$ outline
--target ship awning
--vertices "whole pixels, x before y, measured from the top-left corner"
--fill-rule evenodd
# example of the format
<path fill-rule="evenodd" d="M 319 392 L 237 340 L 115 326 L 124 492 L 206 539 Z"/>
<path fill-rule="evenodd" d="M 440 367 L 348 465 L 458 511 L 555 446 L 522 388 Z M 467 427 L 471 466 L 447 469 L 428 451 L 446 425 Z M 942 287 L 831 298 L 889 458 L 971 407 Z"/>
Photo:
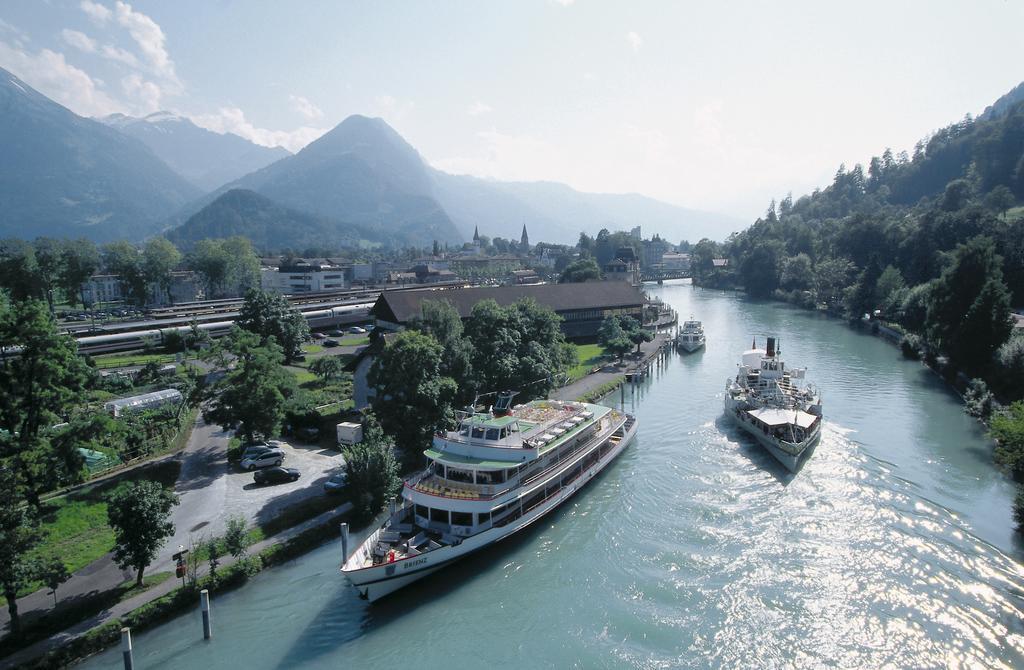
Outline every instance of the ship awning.
<path fill-rule="evenodd" d="M 491 460 L 469 457 L 450 453 L 431 448 L 424 451 L 424 453 L 428 458 L 448 464 L 455 465 L 469 466 L 477 469 L 494 470 L 514 468 L 522 464 L 522 461 L 511 461 Z"/>
<path fill-rule="evenodd" d="M 802 428 L 807 428 L 814 424 L 817 417 L 809 413 L 797 410 L 789 410 L 777 408 L 761 408 L 749 412 L 750 416 L 771 427 L 790 424 L 794 424 Z"/>

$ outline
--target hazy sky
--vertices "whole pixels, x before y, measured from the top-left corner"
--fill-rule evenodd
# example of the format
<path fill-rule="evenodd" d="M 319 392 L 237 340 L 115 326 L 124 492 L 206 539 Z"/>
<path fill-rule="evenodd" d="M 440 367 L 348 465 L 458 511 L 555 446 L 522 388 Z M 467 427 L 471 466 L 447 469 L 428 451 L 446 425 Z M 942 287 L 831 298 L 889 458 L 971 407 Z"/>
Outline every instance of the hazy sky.
<path fill-rule="evenodd" d="M 1017 0 L 934 2 L 620 2 L 524 0 L 501 2 L 236 2 L 232 1 L 116 2 L 109 0 L 4 0 L 0 7 L 0 65 L 81 115 L 142 114 L 166 108 L 188 115 L 203 126 L 296 150 L 354 112 L 384 117 L 434 166 L 453 172 L 519 180 L 557 180 L 591 192 L 639 192 L 685 206 L 720 211 L 750 220 L 789 190 L 797 196 L 828 183 L 839 163 L 865 162 L 887 146 L 910 151 L 917 138 L 984 107 L 1024 78 L 1024 4 Z"/>

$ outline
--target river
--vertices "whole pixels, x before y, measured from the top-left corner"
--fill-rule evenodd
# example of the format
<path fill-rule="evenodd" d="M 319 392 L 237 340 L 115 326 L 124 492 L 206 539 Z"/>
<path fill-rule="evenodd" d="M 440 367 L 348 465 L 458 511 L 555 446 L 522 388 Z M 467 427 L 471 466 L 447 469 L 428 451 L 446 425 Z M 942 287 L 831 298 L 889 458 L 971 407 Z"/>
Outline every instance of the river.
<path fill-rule="evenodd" d="M 902 360 L 896 347 L 820 314 L 674 283 L 649 289 L 687 316 L 704 320 L 709 339 L 705 352 L 673 356 L 634 392 L 626 389 L 625 406 L 640 418 L 639 436 L 613 465 L 544 523 L 372 606 L 360 600 L 339 576 L 340 545 L 335 542 L 284 566 L 265 571 L 243 589 L 217 597 L 213 604 L 215 638 L 204 644 L 197 612 L 135 637 L 135 668 L 158 668 L 580 668 L 987 667 L 1024 667 L 1024 570 L 1019 563 L 1024 551 L 1012 529 L 1013 486 L 992 464 L 989 443 L 953 393 L 919 363 Z M 776 334 L 788 365 L 809 367 L 808 376 L 823 392 L 826 423 L 821 442 L 799 475 L 792 476 L 722 416 L 722 391 L 753 335 Z M 120 668 L 120 652 L 113 650 L 82 663 L 83 668 Z"/>

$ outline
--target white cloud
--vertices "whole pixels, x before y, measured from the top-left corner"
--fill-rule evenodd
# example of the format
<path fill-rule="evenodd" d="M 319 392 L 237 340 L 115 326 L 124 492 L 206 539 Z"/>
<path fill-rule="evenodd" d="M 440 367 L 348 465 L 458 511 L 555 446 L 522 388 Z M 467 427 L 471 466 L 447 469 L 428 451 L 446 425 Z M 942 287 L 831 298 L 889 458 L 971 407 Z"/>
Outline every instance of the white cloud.
<path fill-rule="evenodd" d="M 467 114 L 471 116 L 477 116 L 489 113 L 493 111 L 493 109 L 490 105 L 478 100 L 471 104 L 467 110 Z"/>
<path fill-rule="evenodd" d="M 61 31 L 61 38 L 68 44 L 86 53 L 94 53 L 96 50 L 96 41 L 79 31 L 71 30 L 66 28 Z"/>
<path fill-rule="evenodd" d="M 551 0 L 555 3 L 565 7 L 569 6 L 573 4 L 574 4 L 575 0 Z"/>
<path fill-rule="evenodd" d="M 644 42 L 642 37 L 634 31 L 631 31 L 626 35 L 626 39 L 630 45 L 634 52 L 638 52 L 642 47 Z"/>
<path fill-rule="evenodd" d="M 147 60 L 153 72 L 164 80 L 168 92 L 179 93 L 183 88 L 176 74 L 174 64 L 167 51 L 165 44 L 165 36 L 159 25 L 145 14 L 133 10 L 129 4 L 118 0 L 115 4 L 116 17 L 118 24 L 127 29 L 129 33 Z"/>
<path fill-rule="evenodd" d="M 291 101 L 293 110 L 297 112 L 308 121 L 314 121 L 322 118 L 324 114 L 320 108 L 303 96 L 289 95 L 289 100 Z"/>
<path fill-rule="evenodd" d="M 140 69 L 141 65 L 135 55 L 122 48 L 112 45 L 104 45 L 101 49 L 102 56 L 110 60 L 117 61 L 136 69 Z"/>
<path fill-rule="evenodd" d="M 83 116 L 99 116 L 117 112 L 129 111 L 124 105 L 114 100 L 103 91 L 98 83 L 85 72 L 67 63 L 64 55 L 45 48 L 34 54 L 0 40 L 0 66 L 8 70 L 45 95 Z"/>
<path fill-rule="evenodd" d="M 191 119 L 195 124 L 215 132 L 224 133 L 230 132 L 263 146 L 281 146 L 293 152 L 297 151 L 325 133 L 328 129 L 303 126 L 290 131 L 271 130 L 257 127 L 245 118 L 244 111 L 236 107 L 223 107 L 215 114 L 192 115 Z"/>
<path fill-rule="evenodd" d="M 161 110 L 162 89 L 153 82 L 146 81 L 138 74 L 131 74 L 121 79 L 122 89 L 127 96 L 135 102 L 135 107 L 143 114 L 149 114 Z"/>
<path fill-rule="evenodd" d="M 12 24 L 0 18 L 0 33 L 5 32 L 13 34 L 15 37 L 15 41 L 21 43 L 26 43 L 31 41 L 29 36 L 24 32 Z"/>
<path fill-rule="evenodd" d="M 112 12 L 108 7 L 90 0 L 81 0 L 80 5 L 81 10 L 87 14 L 96 24 L 103 25 L 111 18 Z"/>

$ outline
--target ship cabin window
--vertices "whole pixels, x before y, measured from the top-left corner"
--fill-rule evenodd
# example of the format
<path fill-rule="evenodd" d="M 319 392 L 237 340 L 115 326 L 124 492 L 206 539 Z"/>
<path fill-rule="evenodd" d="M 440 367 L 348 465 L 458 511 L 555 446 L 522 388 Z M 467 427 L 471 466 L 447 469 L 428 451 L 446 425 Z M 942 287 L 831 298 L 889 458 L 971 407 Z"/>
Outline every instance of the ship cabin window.
<path fill-rule="evenodd" d="M 477 516 L 477 524 L 483 524 L 490 521 L 491 515 L 489 511 L 484 513 L 479 513 Z"/>
<path fill-rule="evenodd" d="M 425 506 L 417 504 L 415 507 L 415 512 L 416 516 L 425 518 L 429 518 L 429 509 Z"/>
<path fill-rule="evenodd" d="M 430 508 L 430 521 L 448 524 L 449 522 L 449 511 L 445 509 Z"/>
<path fill-rule="evenodd" d="M 469 436 L 470 430 L 470 424 L 465 422 L 460 425 L 459 432 L 460 436 Z"/>
<path fill-rule="evenodd" d="M 494 471 L 476 471 L 476 483 L 484 485 L 504 483 L 505 479 L 505 470 L 498 470 Z"/>
<path fill-rule="evenodd" d="M 473 483 L 473 471 L 458 468 L 448 467 L 447 472 L 447 479 L 454 481 L 468 483 Z"/>
<path fill-rule="evenodd" d="M 485 428 L 481 426 L 474 426 L 472 429 L 472 438 L 477 439 L 483 439 L 485 434 Z"/>
<path fill-rule="evenodd" d="M 486 432 L 486 437 L 485 439 L 493 441 L 499 439 L 499 435 L 504 431 L 501 431 L 497 428 L 489 428 Z"/>
<path fill-rule="evenodd" d="M 451 512 L 451 525 L 468 526 L 473 526 L 473 514 L 464 512 Z"/>
<path fill-rule="evenodd" d="M 445 467 L 442 463 L 435 461 L 430 461 L 428 467 L 430 471 L 434 474 L 439 477 L 444 478 L 444 467 Z"/>

